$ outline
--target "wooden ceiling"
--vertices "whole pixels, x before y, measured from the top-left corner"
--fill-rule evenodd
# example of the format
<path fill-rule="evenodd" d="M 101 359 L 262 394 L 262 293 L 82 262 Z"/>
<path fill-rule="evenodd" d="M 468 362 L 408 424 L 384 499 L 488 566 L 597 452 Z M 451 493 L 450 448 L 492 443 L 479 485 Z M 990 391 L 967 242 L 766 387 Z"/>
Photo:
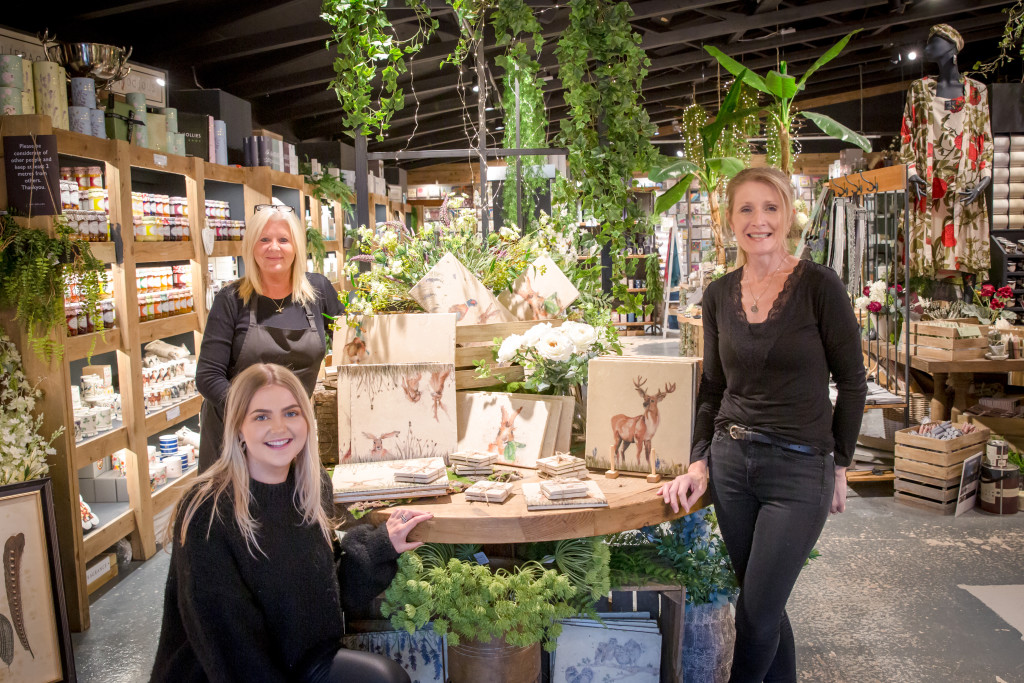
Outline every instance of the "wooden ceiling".
<path fill-rule="evenodd" d="M 643 85 L 643 97 L 651 120 L 667 129 L 691 101 L 712 102 L 720 96 L 717 65 L 701 47 L 713 44 L 760 73 L 785 60 L 791 73 L 800 74 L 831 45 L 854 28 L 863 28 L 842 55 L 812 77 L 806 97 L 858 100 L 861 88 L 891 89 L 929 72 L 931 65 L 907 59 L 910 49 L 920 54 L 930 26 L 947 22 L 963 33 L 966 44 L 959 63 L 969 66 L 995 52 L 1011 2 L 987 0 L 632 0 L 633 24 L 652 63 Z M 88 3 L 62 3 L 59 13 L 47 4 L 20 3 L 5 9 L 1 20 L 14 29 L 35 33 L 47 28 L 61 39 L 103 42 L 134 47 L 133 60 L 169 71 L 169 88 L 219 88 L 251 101 L 257 122 L 299 140 L 344 139 L 339 101 L 327 87 L 333 75 L 331 52 L 324 48 L 330 29 L 319 17 L 320 0 L 136 0 L 132 2 L 93 1 Z M 406 94 L 406 108 L 395 115 L 386 141 L 370 143 L 370 151 L 421 150 L 475 146 L 469 121 L 476 122 L 478 94 L 472 91 L 472 56 L 461 79 L 456 65 L 439 66 L 451 51 L 458 34 L 455 17 L 443 0 L 429 0 L 441 28 L 410 65 L 410 72 L 400 82 Z M 541 57 L 551 134 L 558 132 L 558 120 L 568 115 L 553 47 L 569 21 L 565 0 L 526 0 L 544 27 L 545 46 Z M 486 55 L 493 79 L 487 91 L 489 144 L 499 146 L 503 114 L 498 98 L 501 72 L 493 60 L 505 48 L 487 47 Z M 399 32 L 409 31 L 412 14 L 401 0 L 392 0 L 388 15 Z M 485 45 L 494 46 L 493 31 L 489 30 Z"/>

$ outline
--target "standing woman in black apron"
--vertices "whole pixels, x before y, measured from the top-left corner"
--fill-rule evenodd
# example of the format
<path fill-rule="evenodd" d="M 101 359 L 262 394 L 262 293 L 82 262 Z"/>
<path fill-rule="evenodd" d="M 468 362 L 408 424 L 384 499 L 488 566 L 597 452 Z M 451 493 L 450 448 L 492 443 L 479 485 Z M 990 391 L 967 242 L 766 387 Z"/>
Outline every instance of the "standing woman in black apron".
<path fill-rule="evenodd" d="M 257 363 L 275 363 L 291 369 L 300 380 L 308 395 L 312 396 L 321 363 L 326 353 L 327 316 L 337 317 L 343 310 L 333 285 L 323 275 L 305 272 L 307 259 L 305 233 L 291 206 L 260 204 L 249 218 L 242 244 L 244 275 L 217 293 L 210 311 L 197 363 L 197 388 L 204 398 L 201 411 L 200 474 L 220 456 L 223 437 L 223 413 L 230 381 L 245 368 Z"/>

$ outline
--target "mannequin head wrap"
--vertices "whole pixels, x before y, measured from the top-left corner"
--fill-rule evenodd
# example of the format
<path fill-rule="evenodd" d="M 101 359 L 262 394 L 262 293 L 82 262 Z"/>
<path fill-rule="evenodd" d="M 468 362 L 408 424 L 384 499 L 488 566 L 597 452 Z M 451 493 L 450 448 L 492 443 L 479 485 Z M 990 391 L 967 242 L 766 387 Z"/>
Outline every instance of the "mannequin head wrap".
<path fill-rule="evenodd" d="M 956 46 L 957 53 L 963 50 L 964 45 L 964 41 L 960 33 L 948 24 L 937 24 L 931 28 L 928 37 L 929 41 L 934 35 L 938 35 L 948 40 Z"/>

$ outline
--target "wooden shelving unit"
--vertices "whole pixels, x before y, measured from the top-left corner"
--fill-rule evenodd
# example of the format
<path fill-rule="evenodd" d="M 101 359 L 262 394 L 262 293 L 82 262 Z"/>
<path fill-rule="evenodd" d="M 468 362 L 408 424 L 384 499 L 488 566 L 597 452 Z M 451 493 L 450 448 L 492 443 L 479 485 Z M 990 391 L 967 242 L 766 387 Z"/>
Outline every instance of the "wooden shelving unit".
<path fill-rule="evenodd" d="M 148 559 L 157 551 L 152 517 L 175 503 L 184 486 L 195 477 L 195 469 L 151 493 L 146 440 L 198 414 L 203 400 L 198 396 L 147 416 L 144 405 L 142 372 L 143 346 L 153 340 L 190 333 L 198 351 L 207 316 L 205 289 L 208 259 L 200 239 L 208 181 L 239 186 L 229 190 L 241 198 L 234 208 L 236 219 L 249 216 L 257 203 L 268 203 L 277 195 L 297 209 L 306 207 L 309 190 L 302 177 L 266 169 L 219 166 L 195 158 L 159 153 L 115 140 L 104 140 L 52 128 L 47 116 L 7 116 L 2 118 L 4 135 L 56 135 L 58 156 L 88 160 L 104 169 L 111 225 L 120 226 L 123 242 L 123 261 L 117 264 L 114 243 L 90 243 L 91 251 L 111 268 L 117 325 L 106 332 L 58 338 L 64 348 L 63 358 L 44 361 L 29 349 L 24 332 L 9 311 L 0 311 L 0 323 L 21 351 L 27 375 L 45 394 L 39 407 L 45 435 L 63 426 L 66 431 L 53 442 L 57 453 L 50 460 L 65 595 L 70 625 L 75 632 L 87 629 L 91 623 L 84 565 L 123 537 L 130 538 L 135 559 Z M 124 422 L 113 430 L 75 444 L 71 398 L 71 364 L 104 353 L 114 353 Z M 177 242 L 134 242 L 132 204 L 133 175 L 143 185 L 165 182 L 177 192 L 184 186 L 193 240 Z M 194 309 L 191 313 L 145 322 L 139 322 L 136 265 L 190 263 Z M 78 469 L 118 452 L 125 457 L 129 503 L 95 504 L 102 525 L 83 534 L 80 522 Z M 53 232 L 52 217 L 16 218 L 29 227 Z M 213 255 L 240 256 L 241 242 L 217 242 Z M 7 207 L 6 182 L 0 169 L 0 207 Z M 319 210 L 310 213 L 315 227 L 319 227 Z M 344 219 L 337 208 L 338 225 Z"/>

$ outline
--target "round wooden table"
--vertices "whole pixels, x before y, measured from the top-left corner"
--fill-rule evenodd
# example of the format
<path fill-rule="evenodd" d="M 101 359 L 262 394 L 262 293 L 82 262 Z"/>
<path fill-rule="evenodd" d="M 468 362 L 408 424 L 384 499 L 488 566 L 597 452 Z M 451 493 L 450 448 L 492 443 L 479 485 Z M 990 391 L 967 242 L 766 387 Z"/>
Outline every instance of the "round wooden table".
<path fill-rule="evenodd" d="M 409 535 L 409 540 L 445 543 L 526 543 L 606 535 L 672 520 L 685 515 L 683 509 L 677 514 L 655 493 L 667 479 L 655 484 L 648 483 L 645 478 L 622 475 L 615 479 L 607 479 L 603 473 L 591 472 L 589 477 L 597 482 L 608 501 L 608 507 L 528 511 L 521 490 L 521 483 L 542 480 L 535 470 L 519 469 L 524 478 L 513 483 L 512 495 L 503 503 L 468 502 L 463 494 L 419 499 L 399 507 L 427 511 L 434 514 L 433 518 L 418 525 Z M 368 518 L 374 524 L 384 523 L 394 507 L 370 512 Z M 694 509 L 699 509 L 709 504 L 709 497 L 706 493 Z"/>

